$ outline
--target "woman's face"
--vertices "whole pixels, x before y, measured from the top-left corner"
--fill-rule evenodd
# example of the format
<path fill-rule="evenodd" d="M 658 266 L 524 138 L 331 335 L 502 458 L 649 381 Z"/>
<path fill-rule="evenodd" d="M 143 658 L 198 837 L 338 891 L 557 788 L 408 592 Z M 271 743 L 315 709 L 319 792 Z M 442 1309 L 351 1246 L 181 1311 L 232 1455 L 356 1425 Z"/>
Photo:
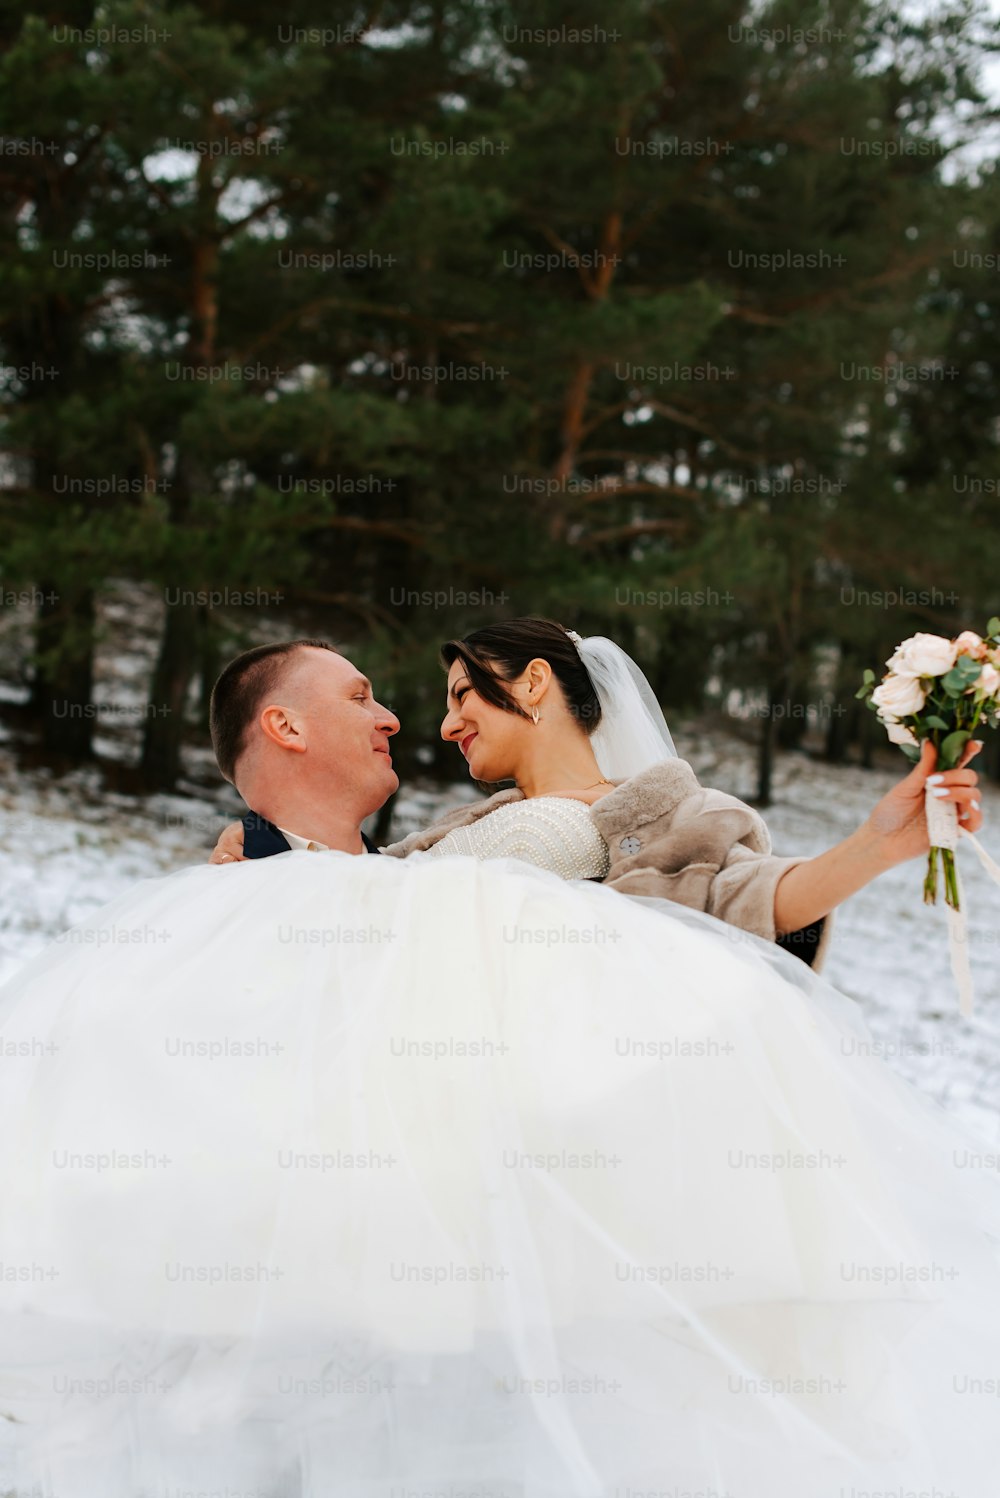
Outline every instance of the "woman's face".
<path fill-rule="evenodd" d="M 441 726 L 441 738 L 458 744 L 467 760 L 471 777 L 489 784 L 516 777 L 516 767 L 523 756 L 526 736 L 534 727 L 532 721 L 486 702 L 473 687 L 464 663 L 458 658 L 449 669 L 447 693 L 447 711 Z M 510 683 L 510 689 L 522 706 L 527 683 Z"/>

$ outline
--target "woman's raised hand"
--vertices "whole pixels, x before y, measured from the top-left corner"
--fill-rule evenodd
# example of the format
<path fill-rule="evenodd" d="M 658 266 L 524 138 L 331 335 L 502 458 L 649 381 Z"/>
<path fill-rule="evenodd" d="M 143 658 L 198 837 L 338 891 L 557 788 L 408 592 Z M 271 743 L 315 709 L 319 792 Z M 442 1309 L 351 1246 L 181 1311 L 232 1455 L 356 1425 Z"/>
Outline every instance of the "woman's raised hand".
<path fill-rule="evenodd" d="M 982 825 L 983 819 L 977 773 L 968 768 L 969 761 L 982 749 L 982 741 L 972 740 L 967 743 L 957 767 L 953 770 L 935 773 L 936 751 L 929 739 L 922 744 L 921 757 L 907 776 L 902 779 L 877 803 L 868 819 L 868 825 L 882 843 L 890 865 L 928 852 L 929 842 L 924 805 L 925 785 L 928 781 L 938 797 L 957 806 L 960 827 L 976 833 Z"/>

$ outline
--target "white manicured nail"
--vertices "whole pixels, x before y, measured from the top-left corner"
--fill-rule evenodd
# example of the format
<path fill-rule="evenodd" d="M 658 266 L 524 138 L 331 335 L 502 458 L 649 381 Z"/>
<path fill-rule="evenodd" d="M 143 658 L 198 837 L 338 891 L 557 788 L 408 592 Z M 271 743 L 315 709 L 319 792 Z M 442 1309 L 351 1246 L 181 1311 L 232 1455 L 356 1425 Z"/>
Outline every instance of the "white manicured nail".
<path fill-rule="evenodd" d="M 931 793 L 933 797 L 940 798 L 946 798 L 949 794 L 949 789 L 942 787 L 933 787 Z"/>
<path fill-rule="evenodd" d="M 927 779 L 926 784 L 933 786 L 940 783 L 943 779 L 943 774 L 939 773 L 930 775 Z"/>
<path fill-rule="evenodd" d="M 972 809 L 978 811 L 980 808 L 980 802 L 977 800 L 973 800 L 971 803 Z"/>

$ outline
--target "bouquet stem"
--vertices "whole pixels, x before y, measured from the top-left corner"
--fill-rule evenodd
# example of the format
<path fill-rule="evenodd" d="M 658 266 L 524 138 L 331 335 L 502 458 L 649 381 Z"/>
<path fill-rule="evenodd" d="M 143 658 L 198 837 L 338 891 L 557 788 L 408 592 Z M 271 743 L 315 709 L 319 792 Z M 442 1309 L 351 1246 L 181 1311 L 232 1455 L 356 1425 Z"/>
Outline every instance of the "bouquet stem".
<path fill-rule="evenodd" d="M 960 900 L 954 850 L 948 848 L 933 846 L 929 850 L 927 870 L 923 887 L 924 903 L 935 904 L 937 899 L 938 881 L 937 861 L 940 854 L 943 875 L 945 901 L 952 909 L 960 910 Z"/>
<path fill-rule="evenodd" d="M 925 797 L 925 808 L 930 846 L 924 888 L 925 903 L 936 903 L 938 879 L 937 869 L 939 856 L 943 873 L 945 898 L 947 905 L 956 911 L 960 909 L 959 885 L 955 857 L 955 849 L 959 839 L 959 827 L 956 806 L 952 803 L 945 805 L 933 797 L 928 786 Z"/>
<path fill-rule="evenodd" d="M 937 868 L 937 857 L 940 850 L 936 846 L 931 846 L 928 856 L 927 872 L 924 880 L 923 891 L 924 903 L 936 904 L 938 879 Z"/>

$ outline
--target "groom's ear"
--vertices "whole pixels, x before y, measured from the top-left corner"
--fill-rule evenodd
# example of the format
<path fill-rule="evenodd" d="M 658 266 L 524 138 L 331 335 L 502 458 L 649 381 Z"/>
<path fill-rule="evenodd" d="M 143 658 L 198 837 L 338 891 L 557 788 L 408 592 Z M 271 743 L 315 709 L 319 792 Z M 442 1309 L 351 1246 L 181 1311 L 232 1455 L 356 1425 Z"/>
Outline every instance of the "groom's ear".
<path fill-rule="evenodd" d="M 306 747 L 304 727 L 298 715 L 292 710 L 276 705 L 267 705 L 259 715 L 258 722 L 264 736 L 280 747 L 295 752 L 304 752 Z"/>

